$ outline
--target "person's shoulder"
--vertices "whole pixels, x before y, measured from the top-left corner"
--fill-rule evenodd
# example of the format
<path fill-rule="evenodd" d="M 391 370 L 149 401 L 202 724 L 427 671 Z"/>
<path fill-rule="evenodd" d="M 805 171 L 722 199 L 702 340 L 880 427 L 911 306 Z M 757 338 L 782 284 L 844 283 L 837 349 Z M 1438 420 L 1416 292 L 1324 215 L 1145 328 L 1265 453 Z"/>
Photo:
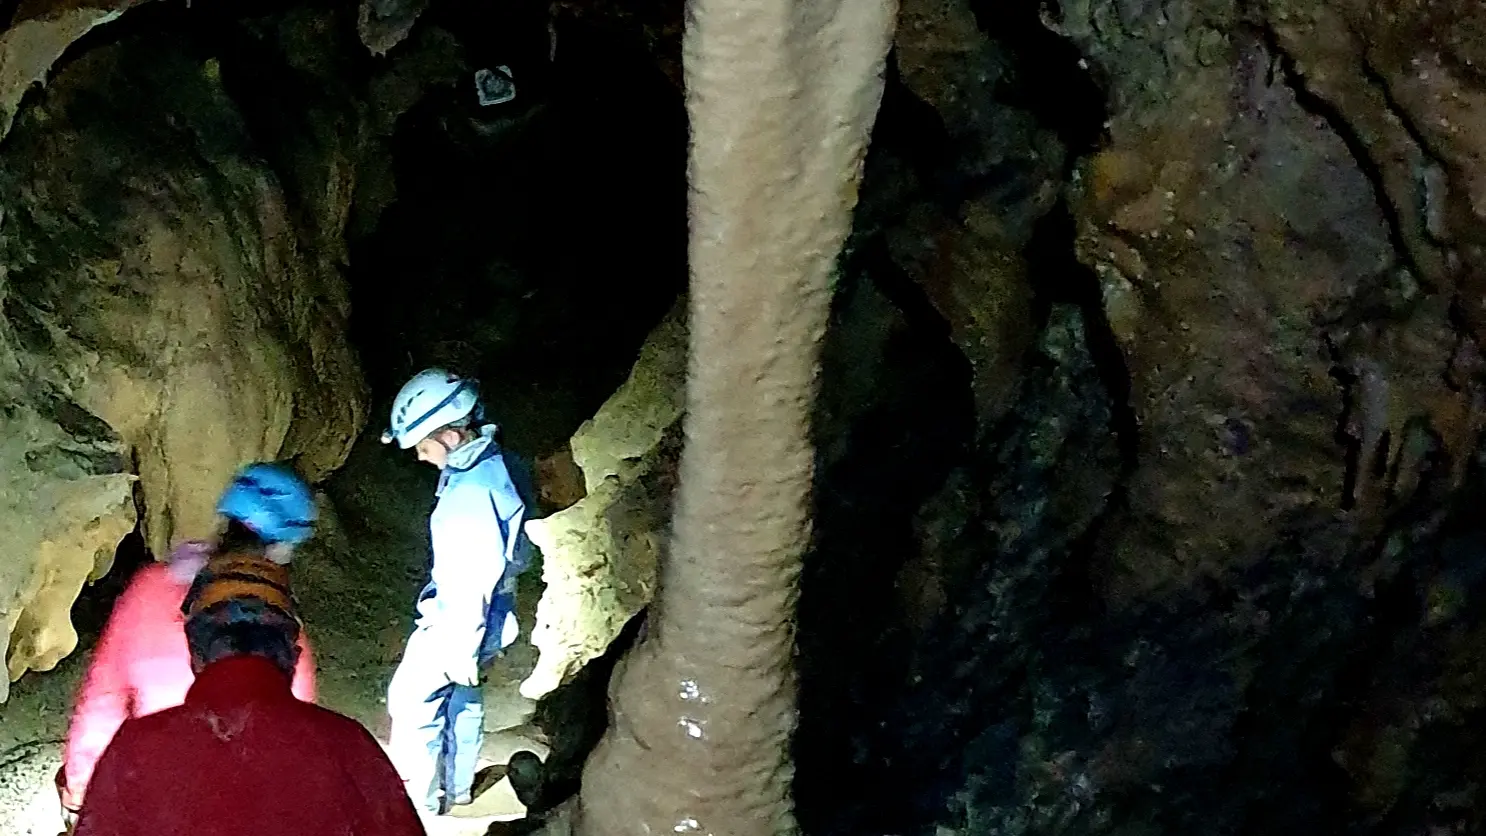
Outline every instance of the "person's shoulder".
<path fill-rule="evenodd" d="M 299 708 L 307 731 L 330 743 L 343 755 L 356 758 L 385 757 L 385 749 L 363 724 L 352 718 L 325 707 L 301 702 Z"/>
<path fill-rule="evenodd" d="M 132 591 L 137 593 L 172 585 L 167 564 L 156 561 L 151 561 L 136 570 L 130 577 L 126 585 L 125 594 Z"/>
<path fill-rule="evenodd" d="M 183 727 L 188 721 L 188 708 L 178 705 L 146 715 L 129 717 L 120 726 L 109 747 L 123 749 L 162 738 L 172 740 L 177 739 Z"/>
<path fill-rule="evenodd" d="M 510 472 L 502 456 L 499 452 L 488 456 L 475 465 L 468 473 L 485 483 L 505 482 L 510 480 Z"/>
<path fill-rule="evenodd" d="M 451 472 L 440 498 L 440 504 L 445 507 L 487 503 L 490 495 L 503 493 L 509 490 L 508 486 L 512 484 L 507 471 L 497 455 L 486 458 L 464 470 Z"/>
<path fill-rule="evenodd" d="M 354 719 L 327 707 L 295 700 L 291 710 L 299 714 L 303 720 L 330 735 L 340 738 L 364 738 L 368 741 L 375 742 L 363 725 Z"/>
<path fill-rule="evenodd" d="M 175 590 L 166 565 L 156 562 L 152 562 L 137 569 L 129 578 L 115 602 L 110 614 L 110 622 L 116 622 L 122 619 L 131 621 L 154 616 L 175 597 Z"/>
<path fill-rule="evenodd" d="M 514 490 L 513 473 L 506 460 L 506 453 L 498 448 L 486 456 L 467 472 L 468 480 L 476 483 L 483 489 L 487 491 L 505 492 Z"/>

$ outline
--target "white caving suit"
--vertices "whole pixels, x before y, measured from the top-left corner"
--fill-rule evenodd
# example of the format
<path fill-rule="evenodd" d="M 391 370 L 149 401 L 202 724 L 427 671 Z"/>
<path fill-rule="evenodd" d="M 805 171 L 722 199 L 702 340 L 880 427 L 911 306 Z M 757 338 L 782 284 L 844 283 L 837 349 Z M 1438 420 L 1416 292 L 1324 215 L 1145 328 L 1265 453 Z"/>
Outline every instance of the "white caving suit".
<path fill-rule="evenodd" d="M 413 800 L 431 812 L 441 812 L 439 789 L 444 789 L 443 810 L 453 803 L 469 803 L 483 734 L 484 710 L 479 678 L 481 669 L 518 637 L 518 627 L 514 611 L 517 576 L 529 563 L 530 544 L 522 530 L 528 511 L 495 438 L 494 425 L 481 426 L 478 437 L 451 451 L 439 482 L 437 504 L 429 520 L 433 555 L 430 580 L 418 597 L 416 625 L 389 688 L 386 701 L 391 722 L 390 753 L 403 776 Z"/>

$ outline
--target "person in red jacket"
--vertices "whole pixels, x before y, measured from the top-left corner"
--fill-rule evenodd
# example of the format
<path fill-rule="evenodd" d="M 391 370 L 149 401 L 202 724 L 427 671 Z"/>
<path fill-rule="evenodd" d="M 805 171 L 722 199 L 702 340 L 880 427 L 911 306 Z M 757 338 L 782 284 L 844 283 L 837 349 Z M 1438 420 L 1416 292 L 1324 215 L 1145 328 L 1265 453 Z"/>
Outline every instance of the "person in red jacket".
<path fill-rule="evenodd" d="M 76 836 L 424 836 L 425 830 L 395 768 L 372 735 L 352 719 L 294 697 L 290 681 L 299 653 L 296 642 L 300 627 L 289 590 L 287 568 L 256 552 L 242 550 L 213 556 L 187 594 L 185 629 L 196 676 L 182 705 L 125 721 L 99 760 L 76 825 Z"/>
<path fill-rule="evenodd" d="M 284 468 L 262 464 L 244 467 L 221 497 L 218 510 L 226 520 L 225 530 L 215 543 L 192 541 L 175 548 L 167 563 L 140 568 L 116 602 L 94 649 L 86 675 L 76 697 L 64 747 L 63 762 L 56 779 L 66 827 L 71 825 L 83 803 L 97 760 L 126 718 L 146 716 L 182 703 L 195 677 L 184 629 L 182 605 L 194 578 L 215 548 L 234 546 L 234 541 L 262 539 L 272 544 L 279 559 L 288 560 L 294 546 L 308 538 L 316 509 L 310 489 Z M 292 687 L 294 695 L 307 703 L 315 700 L 315 664 L 309 641 L 301 630 L 298 637 L 299 654 Z"/>

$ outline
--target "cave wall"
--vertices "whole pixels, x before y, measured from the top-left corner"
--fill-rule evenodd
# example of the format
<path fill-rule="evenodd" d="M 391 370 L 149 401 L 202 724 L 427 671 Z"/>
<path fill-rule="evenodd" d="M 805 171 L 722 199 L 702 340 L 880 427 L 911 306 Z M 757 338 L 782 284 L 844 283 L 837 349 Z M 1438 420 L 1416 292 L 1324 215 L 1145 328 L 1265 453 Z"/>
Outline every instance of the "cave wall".
<path fill-rule="evenodd" d="M 869 663 L 828 668 L 816 674 L 817 716 L 855 706 L 851 724 L 801 716 L 801 748 L 831 744 L 818 772 L 848 768 L 858 790 L 836 795 L 805 780 L 799 797 L 816 832 L 858 832 L 867 825 L 897 833 L 1475 832 L 1483 764 L 1477 682 L 1481 541 L 1472 498 L 1480 493 L 1476 136 L 1467 126 L 1478 116 L 1480 9 L 1467 5 L 1066 2 L 1037 26 L 1075 49 L 1069 64 L 1102 88 L 1098 138 L 1055 176 L 1067 207 L 1053 205 L 1029 238 L 1011 242 L 1030 266 L 1034 348 L 1017 363 L 1018 388 L 1009 401 L 989 402 L 978 385 L 969 458 L 916 510 L 921 552 L 866 597 L 894 592 L 928 605 L 929 615 L 885 619 Z M 916 19 L 915 50 L 899 48 L 902 86 L 930 107 L 950 138 L 964 121 L 967 85 L 954 85 L 955 97 L 923 83 L 974 55 L 1023 77 L 977 98 L 993 124 L 1028 118 L 1056 133 L 1049 155 L 1086 137 L 1034 100 L 1074 92 L 1033 74 L 1017 45 L 1028 10 L 972 7 L 983 35 L 970 34 L 964 9 L 942 3 Z M 922 190 L 925 153 L 901 141 L 878 146 L 877 189 Z M 1050 259 L 1040 235 L 1077 255 L 1078 264 Z M 816 607 L 830 611 L 837 592 L 818 586 Z"/>
<path fill-rule="evenodd" d="M 365 387 L 346 336 L 347 284 L 330 262 L 305 249 L 278 179 L 252 145 L 237 108 L 222 87 L 219 63 L 162 35 L 102 45 L 70 60 L 20 117 L 6 142 L 0 183 L 5 215 L 0 227 L 4 336 L 10 423 L 6 464 L 7 527 L 27 534 L 6 540 L 4 607 L 13 625 L 8 661 L 11 680 L 29 668 L 47 669 L 76 644 L 67 612 L 83 581 L 108 569 L 114 546 L 133 525 L 136 497 L 146 543 L 158 556 L 178 539 L 212 533 L 215 498 L 234 469 L 250 459 L 292 458 L 311 481 L 321 479 L 342 462 L 365 416 Z"/>
<path fill-rule="evenodd" d="M 1467 220 L 1472 183 L 1468 167 L 1453 177 L 1430 148 L 1408 141 L 1409 125 L 1449 123 L 1450 111 L 1390 110 L 1393 87 L 1433 77 L 1441 99 L 1470 94 L 1442 68 L 1421 64 L 1421 57 L 1451 54 L 1422 33 L 1412 14 L 1372 17 L 1321 4 L 1259 9 L 1248 18 L 1227 4 L 1194 4 L 1161 13 L 1113 3 L 1066 7 L 1063 28 L 1110 78 L 1112 107 L 1109 146 L 1080 165 L 1076 187 L 1080 257 L 1098 272 L 1111 326 L 1131 369 L 1131 407 L 1141 425 L 1140 464 L 1132 478 L 1129 515 L 1107 543 L 1108 594 L 1115 600 L 1175 595 L 1263 558 L 1288 531 L 1326 529 L 1340 547 L 1347 536 L 1373 534 L 1386 519 L 1386 501 L 1405 502 L 1416 488 L 1422 457 L 1438 451 L 1456 484 L 1480 430 L 1474 330 L 1458 327 L 1476 316 L 1470 249 L 1451 242 L 1450 217 Z M 1418 38 L 1408 50 L 1366 59 L 1345 33 L 1363 31 L 1372 39 Z M 1389 465 L 1381 482 L 1368 466 L 1377 454 Z M 1226 494 L 1222 512 L 1211 514 L 1211 490 Z M 1479 219 L 1457 227 L 1468 239 Z M 1117 19 L 1125 36 L 1104 35 Z M 1335 437 L 1343 417 L 1346 447 Z"/>

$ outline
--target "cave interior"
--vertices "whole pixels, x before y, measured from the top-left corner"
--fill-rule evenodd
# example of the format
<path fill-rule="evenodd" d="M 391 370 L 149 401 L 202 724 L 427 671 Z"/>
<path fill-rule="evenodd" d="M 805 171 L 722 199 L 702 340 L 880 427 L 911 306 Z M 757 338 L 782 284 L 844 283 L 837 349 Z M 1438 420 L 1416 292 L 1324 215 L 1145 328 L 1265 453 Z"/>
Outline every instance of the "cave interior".
<path fill-rule="evenodd" d="M 1474 2 L 1364 4 L 1339 0 L 904 1 L 850 236 L 839 261 L 816 401 L 813 535 L 799 583 L 794 801 L 805 834 L 1458 834 L 1486 832 L 1486 588 L 1481 290 L 1486 182 L 1486 10 Z M 652 407 L 681 389 L 685 339 L 656 340 L 686 303 L 687 141 L 680 0 L 355 3 L 321 1 L 143 3 L 95 26 L 39 26 L 77 12 L 4 3 L 0 61 L 5 130 L 0 147 L 0 509 L 0 614 L 11 613 L 9 698 L 0 706 L 0 831 L 51 834 L 31 819 L 55 768 L 71 695 L 111 604 L 132 571 L 180 537 L 200 536 L 222 476 L 248 458 L 291 458 L 316 480 L 327 519 L 294 581 L 320 654 L 323 701 L 385 735 L 383 695 L 422 584 L 436 471 L 378 443 L 392 394 L 416 370 L 437 365 L 476 376 L 508 448 L 533 468 L 553 531 L 605 525 L 662 531 L 678 446 L 675 407 Z M 644 622 L 644 599 L 618 593 L 601 642 L 538 698 L 499 701 L 486 725 L 541 739 L 550 785 L 568 793 L 604 724 L 608 671 Z M 617 492 L 573 462 L 584 428 L 603 408 L 644 414 L 644 440 L 611 457 Z M 496 678 L 508 696 L 537 662 L 525 639 Z M 524 635 L 544 594 L 545 566 L 522 578 Z M 482 105 L 476 74 L 499 69 L 515 98 Z M 32 85 L 27 50 L 57 53 Z"/>

